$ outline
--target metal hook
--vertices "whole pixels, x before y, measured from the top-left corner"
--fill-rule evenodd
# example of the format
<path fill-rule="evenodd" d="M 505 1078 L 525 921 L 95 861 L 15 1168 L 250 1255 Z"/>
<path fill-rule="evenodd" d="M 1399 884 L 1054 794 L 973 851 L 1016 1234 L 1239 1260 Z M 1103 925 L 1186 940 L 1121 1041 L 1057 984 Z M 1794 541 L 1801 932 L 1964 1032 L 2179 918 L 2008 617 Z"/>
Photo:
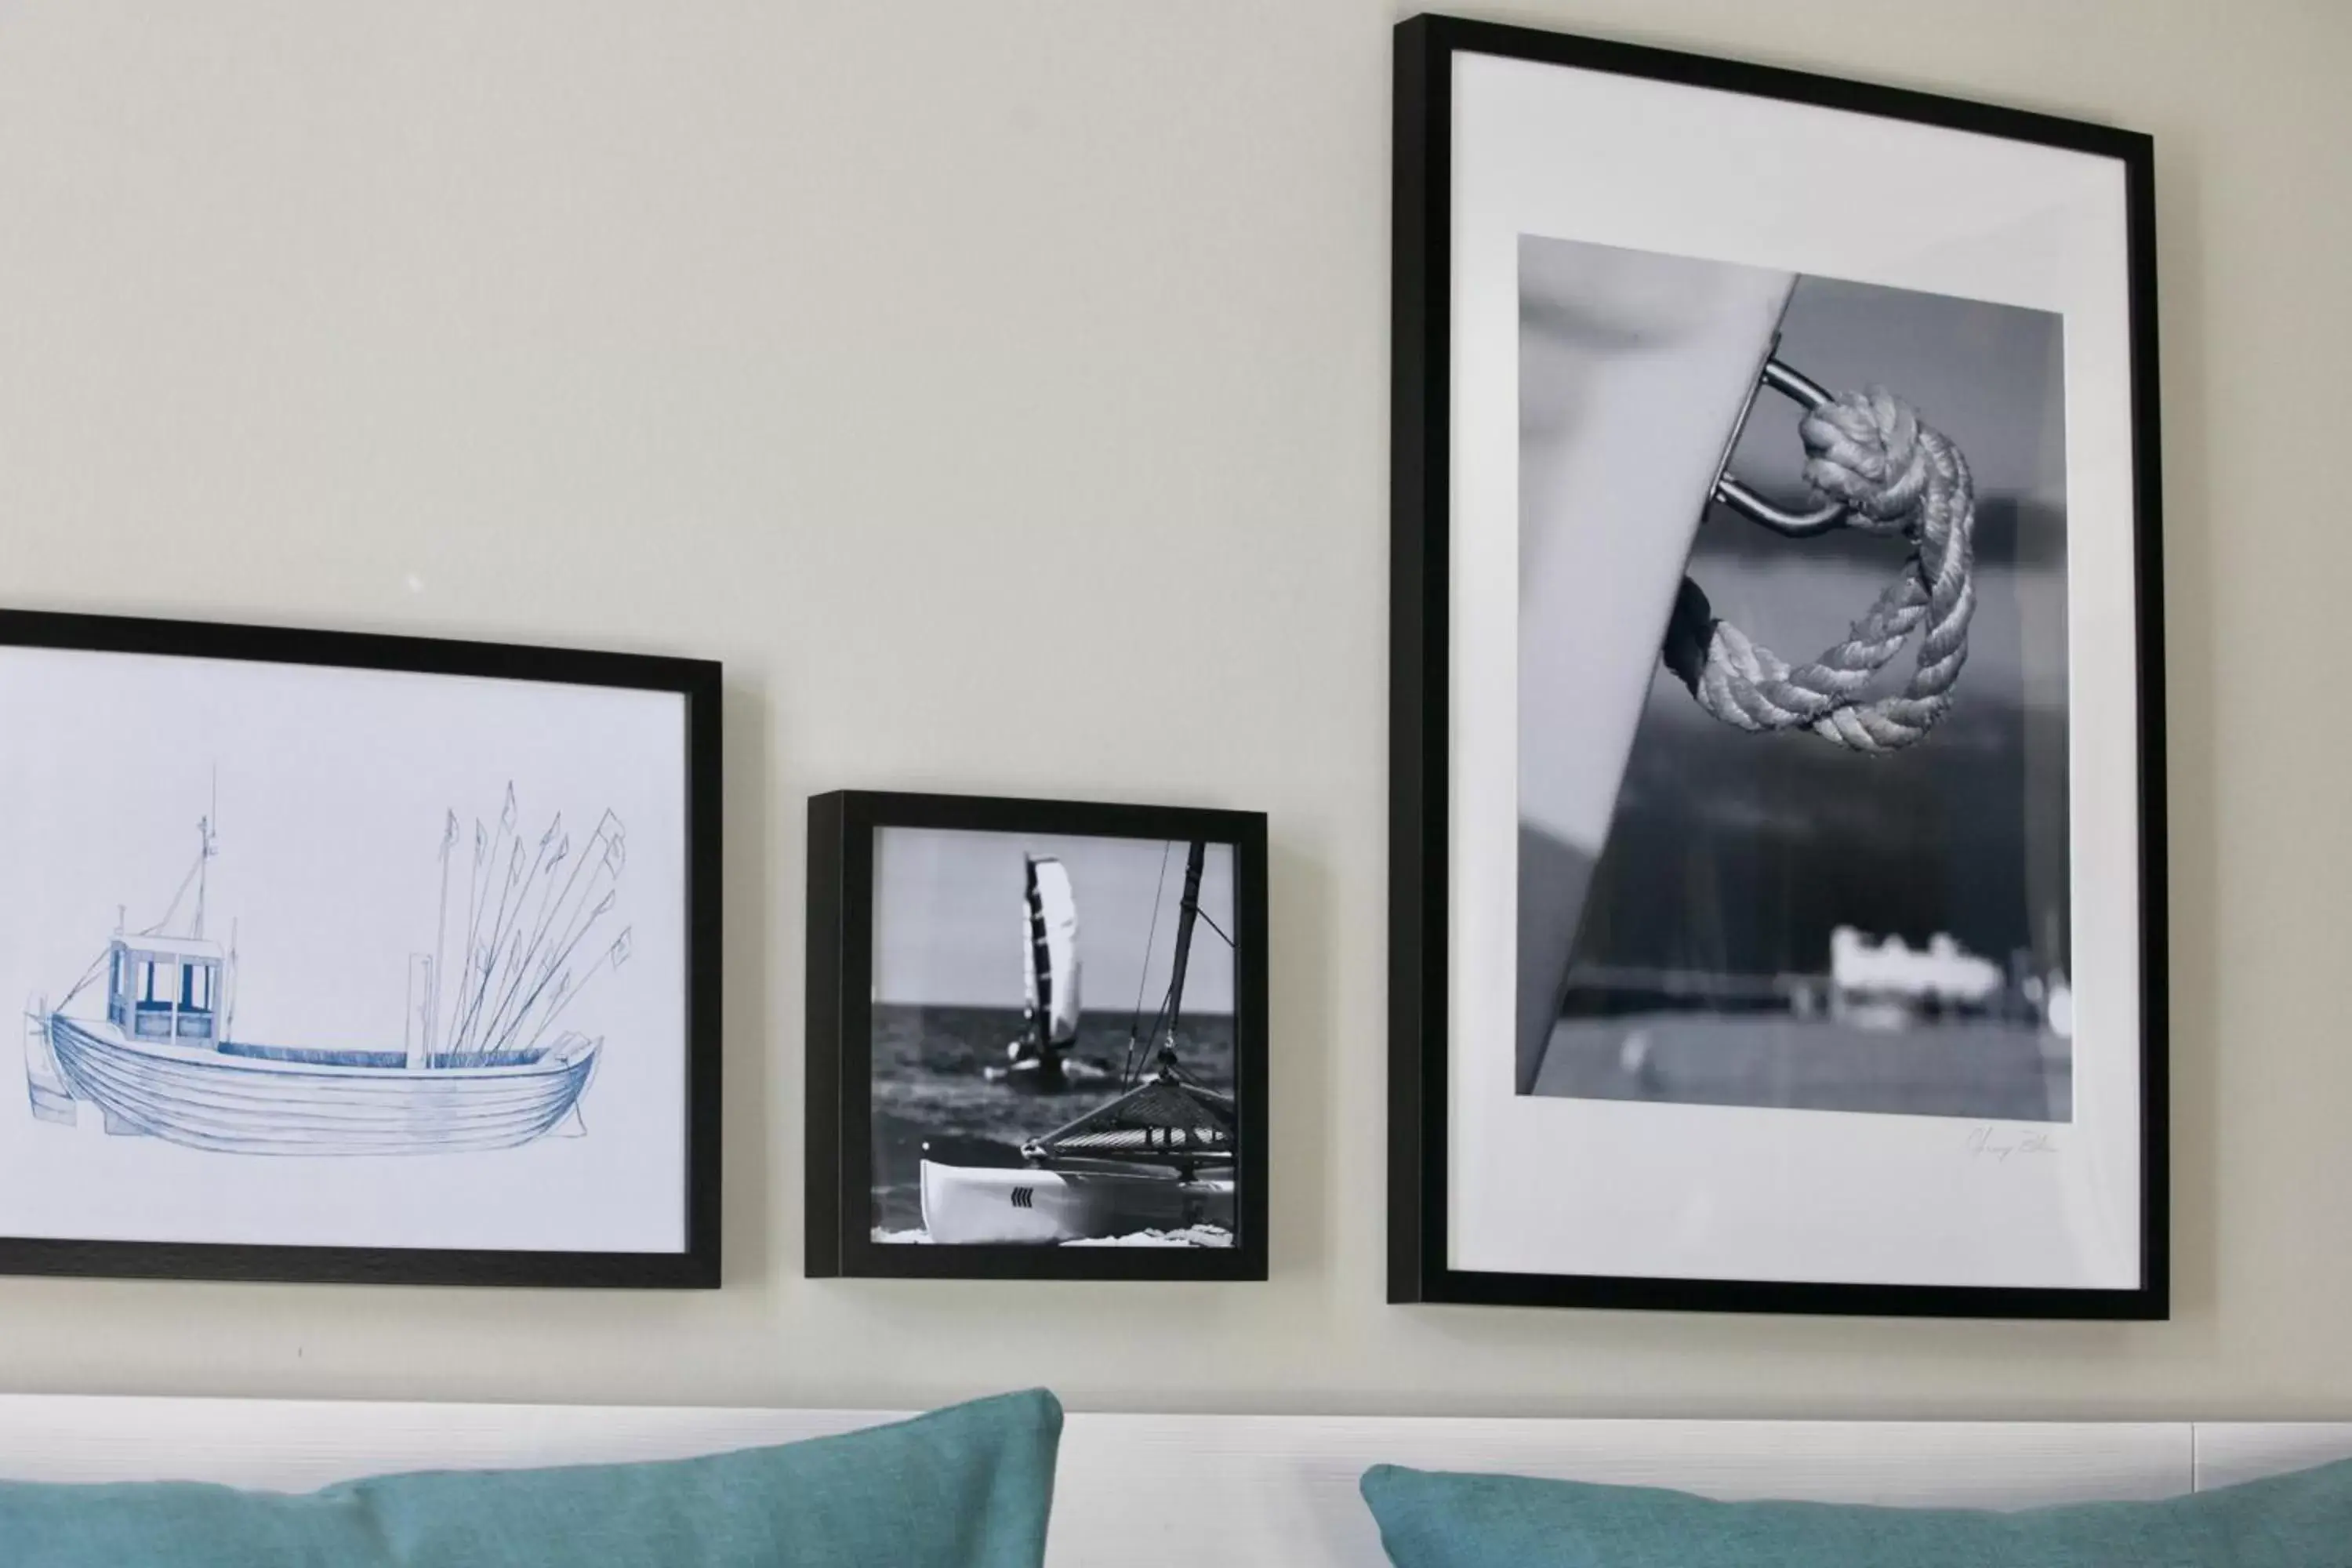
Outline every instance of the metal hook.
<path fill-rule="evenodd" d="M 1774 505 L 1729 472 L 1730 457 L 1746 425 L 1759 389 L 1769 387 L 1811 411 L 1834 401 L 1831 393 L 1777 358 L 1777 336 L 1756 385 L 1751 387 L 1727 446 L 1712 492 L 1713 498 L 1756 522 L 1790 538 L 1811 537 L 1832 531 L 1843 523 L 1845 509 L 1842 502 L 1831 501 L 1808 512 L 1791 512 Z"/>

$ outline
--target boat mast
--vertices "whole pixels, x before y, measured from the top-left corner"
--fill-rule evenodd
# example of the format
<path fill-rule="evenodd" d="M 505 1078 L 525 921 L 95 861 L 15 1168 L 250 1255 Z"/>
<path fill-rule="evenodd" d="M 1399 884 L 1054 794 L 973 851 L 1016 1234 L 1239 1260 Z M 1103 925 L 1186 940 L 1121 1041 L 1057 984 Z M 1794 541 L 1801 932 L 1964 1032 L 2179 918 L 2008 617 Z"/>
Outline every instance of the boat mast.
<path fill-rule="evenodd" d="M 213 770 L 211 795 L 206 816 L 199 820 L 200 855 L 197 869 L 197 883 L 192 935 L 196 940 L 203 940 L 209 861 L 215 854 L 215 825 L 217 810 L 217 766 Z"/>
<path fill-rule="evenodd" d="M 1177 1064 L 1174 1044 L 1192 935 L 1200 915 L 1199 896 L 1205 856 L 1205 841 L 1190 844 L 1166 1012 L 1167 1031 L 1158 1052 L 1157 1069 L 1113 1100 L 1021 1146 L 1030 1164 L 1050 1169 L 1061 1159 L 1174 1166 L 1179 1182 L 1191 1181 L 1202 1164 L 1231 1162 L 1237 1129 L 1234 1097 L 1195 1085 Z"/>
<path fill-rule="evenodd" d="M 445 833 L 438 854 L 441 867 L 440 894 L 436 908 L 436 946 L 428 983 L 428 1010 L 424 1028 L 425 1065 L 429 1068 L 440 1024 L 451 859 L 459 837 L 459 826 L 453 808 L 445 810 Z"/>
<path fill-rule="evenodd" d="M 1197 839 L 1190 845 L 1181 900 L 1168 1011 L 1167 1033 L 1162 1047 L 1163 1061 L 1172 1057 L 1189 959 L 1189 953 L 1199 910 L 1199 894 L 1205 857 L 1205 843 Z"/>
<path fill-rule="evenodd" d="M 1050 954 L 1041 890 L 1038 883 L 1036 857 L 1024 854 L 1024 907 L 1027 930 L 1028 959 L 1027 1016 L 1024 1022 L 1030 1043 L 1043 1058 L 1049 1049 L 1052 981 Z"/>

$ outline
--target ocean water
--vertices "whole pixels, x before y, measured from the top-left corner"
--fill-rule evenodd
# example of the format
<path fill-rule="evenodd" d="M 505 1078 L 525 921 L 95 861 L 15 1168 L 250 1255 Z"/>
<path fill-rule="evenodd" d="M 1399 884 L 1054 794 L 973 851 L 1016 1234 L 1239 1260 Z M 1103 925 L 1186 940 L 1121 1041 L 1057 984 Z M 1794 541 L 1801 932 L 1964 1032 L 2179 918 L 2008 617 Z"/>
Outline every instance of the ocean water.
<path fill-rule="evenodd" d="M 875 1005 L 872 1022 L 873 1223 L 878 1231 L 908 1232 L 920 1227 L 919 1166 L 926 1140 L 982 1140 L 1015 1151 L 1023 1142 L 1062 1125 L 1117 1096 L 1118 1081 L 1073 1085 L 1066 1093 L 1044 1094 L 985 1079 L 982 1068 L 1007 1062 L 1006 1047 L 1022 1033 L 1019 1009 Z M 1185 1016 L 1177 1033 L 1177 1052 L 1183 1071 L 1207 1089 L 1234 1093 L 1234 1034 L 1230 1015 Z M 1128 1051 L 1130 1022 L 1127 1016 L 1083 1016 L 1074 1057 L 1099 1061 L 1116 1076 Z M 1149 1041 L 1138 1042 L 1139 1056 L 1152 1048 Z"/>
<path fill-rule="evenodd" d="M 2063 1123 L 2072 1120 L 2072 1060 L 2068 1042 L 2034 1026 L 1990 1019 L 1955 1019 L 1894 1028 L 1762 1011 L 1737 1015 L 1685 1011 L 1564 1018 L 1555 1026 L 1534 1087 L 1536 1094 L 1579 1098 Z"/>

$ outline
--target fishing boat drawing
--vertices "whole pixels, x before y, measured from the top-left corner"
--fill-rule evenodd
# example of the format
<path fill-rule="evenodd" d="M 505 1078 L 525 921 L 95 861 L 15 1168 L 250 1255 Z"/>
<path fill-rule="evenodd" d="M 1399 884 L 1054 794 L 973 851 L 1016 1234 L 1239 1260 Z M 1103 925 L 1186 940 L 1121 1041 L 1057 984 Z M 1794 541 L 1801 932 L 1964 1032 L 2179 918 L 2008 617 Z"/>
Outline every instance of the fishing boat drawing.
<path fill-rule="evenodd" d="M 578 854 L 557 816 L 531 849 L 516 827 L 517 802 L 510 784 L 495 833 L 477 820 L 471 873 L 463 889 L 452 887 L 451 864 L 460 837 L 457 815 L 447 814 L 440 853 L 442 891 L 434 952 L 410 954 L 405 1034 L 400 1048 L 356 1049 L 256 1044 L 234 1033 L 238 959 L 234 926 L 226 949 L 205 938 L 208 866 L 218 853 L 214 815 L 199 821 L 199 856 L 159 922 L 135 932 L 118 930 L 96 962 L 56 1008 L 41 1003 L 27 1015 L 27 1086 L 32 1114 L 44 1122 L 74 1126 L 82 1103 L 97 1107 L 109 1134 L 146 1136 L 203 1151 L 260 1155 L 436 1154 L 511 1148 L 549 1134 L 584 1134 L 579 1106 L 595 1075 L 604 1040 L 558 1026 L 591 980 L 626 963 L 631 932 L 604 942 L 625 856 L 622 826 L 608 811 Z M 442 985 L 445 951 L 453 935 L 463 942 L 452 985 Z M 192 889 L 194 911 L 184 931 L 173 927 Z M 464 893 L 460 920 L 451 920 L 450 896 Z"/>
<path fill-rule="evenodd" d="M 1056 857 L 1025 855 L 1023 900 L 1024 1007 L 1023 1034 L 1006 1047 L 1006 1063 L 983 1068 L 986 1079 L 1040 1093 L 1062 1092 L 1108 1082 L 1115 1076 L 1108 1063 L 1075 1053 L 1080 1016 L 1081 974 L 1075 894 L 1066 865 Z"/>
<path fill-rule="evenodd" d="M 1192 1079 L 1178 1059 L 1177 1035 L 1192 942 L 1199 923 L 1219 929 L 1199 908 L 1206 846 L 1196 840 L 1188 847 L 1169 991 L 1149 1033 L 1133 1038 L 1114 1099 L 1024 1142 L 1000 1163 L 969 1163 L 971 1140 L 958 1143 L 968 1161 L 922 1160 L 919 1175 L 924 1230 L 935 1244 L 1071 1244 L 1143 1237 L 1177 1237 L 1229 1245 L 1235 1221 L 1236 1101 Z M 1066 927 L 1067 950 L 1055 960 L 1055 941 L 1032 946 L 1036 955 L 1067 966 L 1045 972 L 1076 973 L 1075 905 L 1043 926 L 1046 935 Z M 1059 863 L 1030 860 L 1031 909 L 1039 907 L 1033 889 L 1058 883 L 1055 910 L 1070 897 Z M 1076 986 L 1071 985 L 1069 1036 L 1075 1039 Z M 1040 1037 L 1049 1040 L 1059 1025 L 1049 1025 Z M 1042 992 L 1050 1018 L 1053 992 Z"/>

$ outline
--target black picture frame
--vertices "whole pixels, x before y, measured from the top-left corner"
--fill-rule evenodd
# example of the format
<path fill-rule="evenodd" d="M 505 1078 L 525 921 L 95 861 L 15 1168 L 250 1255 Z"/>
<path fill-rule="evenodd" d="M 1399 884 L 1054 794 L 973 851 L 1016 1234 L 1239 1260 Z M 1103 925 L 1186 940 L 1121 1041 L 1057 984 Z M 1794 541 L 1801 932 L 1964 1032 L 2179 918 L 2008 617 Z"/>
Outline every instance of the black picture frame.
<path fill-rule="evenodd" d="M 1388 1299 L 1391 1302 L 1948 1317 L 2164 1320 L 2169 1304 L 2166 894 L 2160 463 L 2152 142 L 2147 135 L 2092 123 L 1754 64 L 1437 15 L 1402 21 L 1394 30 L 1389 1061 Z M 1447 1265 L 1447 896 L 1448 768 L 1450 235 L 1453 63 L 1463 54 L 1496 56 L 1840 110 L 2111 158 L 2123 169 L 2126 200 L 2138 692 L 2141 1278 L 2136 1289 L 2088 1289 L 1509 1273 L 1454 1269 Z"/>
<path fill-rule="evenodd" d="M 375 634 L 7 609 L 0 611 L 0 647 L 170 657 L 639 689 L 677 694 L 684 700 L 687 727 L 681 761 L 686 814 L 686 1247 L 675 1253 L 552 1251 L 165 1242 L 0 1237 L 0 1274 L 315 1283 L 715 1290 L 720 1285 L 721 982 L 721 666 L 690 658 Z"/>
<path fill-rule="evenodd" d="M 1268 1273 L 1266 820 L 1262 814 L 1218 809 L 843 790 L 809 799 L 805 1066 L 805 1268 L 809 1277 L 1254 1281 Z M 1238 1105 L 1236 1236 L 1231 1247 L 1064 1247 L 1013 1245 L 907 1246 L 877 1242 L 872 1237 L 872 984 L 875 906 L 874 852 L 877 830 L 889 827 L 939 828 L 982 833 L 1209 843 L 1231 846 L 1234 860 L 1235 1096 Z"/>

